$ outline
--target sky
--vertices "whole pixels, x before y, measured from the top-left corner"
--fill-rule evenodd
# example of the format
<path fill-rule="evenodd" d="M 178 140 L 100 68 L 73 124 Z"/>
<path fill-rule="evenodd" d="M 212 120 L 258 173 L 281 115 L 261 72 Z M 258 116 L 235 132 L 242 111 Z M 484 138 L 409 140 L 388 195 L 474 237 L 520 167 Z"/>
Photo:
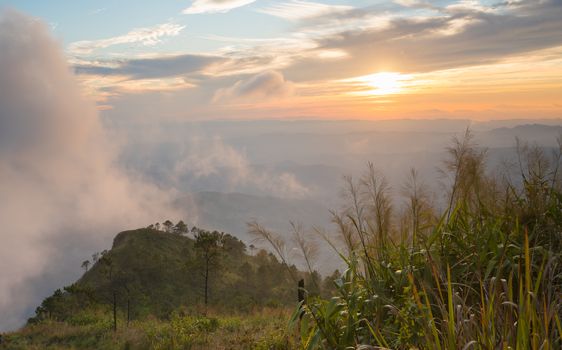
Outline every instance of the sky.
<path fill-rule="evenodd" d="M 562 116 L 562 0 L 455 0 L 396 0 L 392 1 L 340 0 L 321 1 L 293 0 L 176 0 L 70 1 L 0 0 L 0 6 L 30 15 L 46 23 L 62 49 L 85 94 L 94 101 L 104 118 L 131 122 L 281 118 L 334 119 L 467 118 L 476 120 L 554 118 Z"/>

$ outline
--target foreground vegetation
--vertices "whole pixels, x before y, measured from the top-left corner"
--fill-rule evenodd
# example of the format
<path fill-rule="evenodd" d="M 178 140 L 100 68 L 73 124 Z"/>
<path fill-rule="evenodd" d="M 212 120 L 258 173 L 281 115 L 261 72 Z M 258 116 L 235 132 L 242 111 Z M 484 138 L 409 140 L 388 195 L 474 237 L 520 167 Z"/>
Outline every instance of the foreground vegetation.
<path fill-rule="evenodd" d="M 278 350 L 296 348 L 295 340 L 287 336 L 286 330 L 289 313 L 286 309 L 274 309 L 267 308 L 244 314 L 216 315 L 210 312 L 208 316 L 191 316 L 180 310 L 172 314 L 168 321 L 152 317 L 131 321 L 127 327 L 120 327 L 114 333 L 111 314 L 104 309 L 83 311 L 64 321 L 46 320 L 26 327 L 19 332 L 7 335 L 2 348 L 11 349 L 154 349 L 233 349 Z M 122 315 L 117 322 L 125 324 L 127 319 Z"/>
<path fill-rule="evenodd" d="M 446 206 L 440 212 L 414 170 L 402 191 L 407 204 L 402 212 L 394 207 L 386 180 L 372 165 L 360 180 L 347 179 L 347 207 L 332 216 L 338 229 L 338 241 L 325 232 L 319 232 L 347 264 L 347 269 L 337 281 L 336 297 L 328 298 L 310 297 L 300 305 L 292 320 L 301 337 L 300 346 L 305 349 L 369 349 L 374 346 L 391 349 L 562 349 L 562 196 L 559 172 L 562 149 L 547 150 L 518 143 L 518 158 L 515 163 L 517 178 L 510 177 L 513 171 L 490 173 L 485 169 L 485 151 L 473 145 L 469 131 L 464 138 L 455 140 L 442 167 Z M 268 239 L 276 235 L 260 227 L 257 232 Z"/>

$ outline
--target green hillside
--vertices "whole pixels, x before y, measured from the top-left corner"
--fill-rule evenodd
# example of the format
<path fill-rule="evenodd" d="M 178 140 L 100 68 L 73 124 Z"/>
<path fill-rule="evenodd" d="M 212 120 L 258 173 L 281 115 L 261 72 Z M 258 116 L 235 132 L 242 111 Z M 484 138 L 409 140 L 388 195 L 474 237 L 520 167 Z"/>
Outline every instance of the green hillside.
<path fill-rule="evenodd" d="M 128 301 L 130 318 L 141 318 L 150 315 L 164 319 L 180 307 L 201 311 L 205 300 L 205 272 L 207 272 L 208 306 L 216 310 L 231 311 L 249 311 L 254 307 L 288 305 L 295 302 L 297 288 L 291 272 L 308 280 L 308 275 L 298 271 L 294 266 L 288 267 L 280 262 L 271 254 L 261 250 L 252 255 L 248 254 L 244 243 L 230 235 L 196 229 L 202 234 L 220 234 L 222 238 L 215 256 L 207 267 L 203 251 L 197 247 L 197 241 L 184 235 L 149 228 L 120 232 L 115 238 L 111 250 L 103 252 L 94 258 L 94 263 L 76 283 L 46 299 L 37 310 L 37 315 L 30 322 L 49 317 L 63 320 L 72 314 L 74 309 L 89 305 L 103 304 L 112 305 L 114 293 L 119 310 L 126 310 Z"/>
<path fill-rule="evenodd" d="M 92 260 L 84 263 L 85 273 L 79 280 L 45 299 L 22 330 L 4 336 L 0 349 L 125 348 L 199 348 L 223 348 L 239 349 L 252 348 L 287 348 L 289 341 L 285 334 L 286 322 L 297 300 L 297 278 L 311 282 L 310 275 L 280 262 L 270 253 L 252 248 L 250 253 L 242 242 L 229 234 L 193 228 L 191 233 L 183 232 L 179 234 L 168 226 L 167 232 L 156 229 L 152 227 L 121 232 L 114 239 L 112 249 L 93 255 Z M 208 297 L 206 304 L 205 289 Z"/>

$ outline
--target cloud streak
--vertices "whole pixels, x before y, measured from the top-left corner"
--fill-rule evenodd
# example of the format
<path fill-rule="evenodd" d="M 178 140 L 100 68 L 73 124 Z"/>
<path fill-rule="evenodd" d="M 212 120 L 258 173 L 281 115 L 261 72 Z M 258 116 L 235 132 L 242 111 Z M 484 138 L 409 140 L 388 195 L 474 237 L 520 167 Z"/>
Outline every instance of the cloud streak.
<path fill-rule="evenodd" d="M 82 75 L 99 75 L 122 76 L 133 79 L 165 78 L 175 76 L 185 76 L 198 72 L 214 63 L 225 60 L 219 57 L 203 55 L 185 54 L 186 55 L 163 56 L 151 58 L 146 58 L 130 59 L 78 64 L 74 66 L 76 74 Z"/>
<path fill-rule="evenodd" d="M 183 11 L 183 14 L 191 14 L 214 13 L 225 13 L 237 8 L 245 6 L 251 4 L 257 0 L 194 0 L 191 6 L 187 8 Z"/>
<path fill-rule="evenodd" d="M 293 0 L 288 2 L 274 4 L 268 7 L 258 10 L 259 12 L 292 21 L 298 21 L 322 16 L 335 15 L 351 11 L 354 7 L 341 5 L 330 5 L 321 3 L 298 0 Z"/>
<path fill-rule="evenodd" d="M 294 90 L 293 82 L 286 81 L 282 74 L 276 71 L 266 71 L 252 76 L 247 79 L 238 81 L 232 86 L 228 88 L 219 89 L 214 97 L 215 101 L 227 100 L 262 101 L 265 99 L 277 99 L 286 97 L 293 94 Z"/>
<path fill-rule="evenodd" d="M 136 28 L 123 35 L 97 40 L 80 41 L 72 43 L 68 46 L 67 51 L 73 55 L 85 55 L 90 54 L 97 50 L 113 46 L 125 44 L 138 44 L 144 46 L 152 46 L 158 44 L 166 37 L 171 37 L 179 35 L 185 26 L 172 23 L 164 23 L 152 27 Z"/>

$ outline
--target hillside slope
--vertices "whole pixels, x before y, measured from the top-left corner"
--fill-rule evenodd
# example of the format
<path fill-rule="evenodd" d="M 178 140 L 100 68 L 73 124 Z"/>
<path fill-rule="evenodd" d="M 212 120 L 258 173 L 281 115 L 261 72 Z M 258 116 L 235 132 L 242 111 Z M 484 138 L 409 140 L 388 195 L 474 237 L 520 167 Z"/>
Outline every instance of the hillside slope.
<path fill-rule="evenodd" d="M 278 262 L 274 256 L 262 250 L 251 249 L 253 254 L 247 254 L 245 245 L 233 236 L 215 231 L 211 232 L 195 228 L 193 238 L 181 234 L 165 232 L 150 228 L 120 232 L 115 238 L 111 249 L 94 255 L 94 263 L 78 281 L 44 300 L 26 326 L 15 332 L 0 335 L 0 349 L 230 349 L 281 350 L 297 348 L 287 330 L 287 321 L 295 305 L 297 290 L 294 278 L 304 278 L 310 280 L 308 275 Z M 220 245 L 214 247 L 213 263 L 207 266 L 203 237 L 220 237 Z M 204 304 L 205 271 L 209 271 L 208 278 L 209 295 L 208 306 Z"/>
<path fill-rule="evenodd" d="M 255 307 L 285 305 L 294 304 L 296 296 L 294 277 L 309 279 L 308 275 L 279 263 L 273 255 L 261 250 L 252 255 L 247 253 L 245 245 L 235 237 L 224 233 L 218 256 L 207 266 L 204 258 L 193 239 L 182 235 L 145 228 L 118 233 L 115 238 L 111 250 L 103 252 L 95 257 L 93 266 L 73 285 L 57 291 L 37 308 L 36 316 L 30 319 L 31 323 L 46 319 L 65 320 L 77 310 L 87 307 L 111 307 L 115 296 L 116 307 L 133 319 L 143 318 L 150 315 L 165 319 L 179 309 L 201 310 L 204 302 L 205 272 L 208 271 L 209 308 L 226 311 L 248 311 Z"/>

